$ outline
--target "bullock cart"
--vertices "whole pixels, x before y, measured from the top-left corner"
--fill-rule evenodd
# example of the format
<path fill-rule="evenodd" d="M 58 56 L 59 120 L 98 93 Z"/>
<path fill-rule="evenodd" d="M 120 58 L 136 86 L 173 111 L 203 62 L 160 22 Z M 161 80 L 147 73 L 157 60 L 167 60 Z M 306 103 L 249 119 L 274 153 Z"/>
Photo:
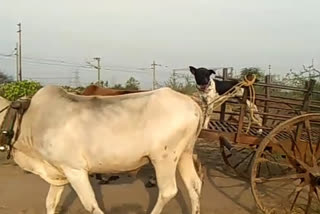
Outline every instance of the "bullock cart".
<path fill-rule="evenodd" d="M 320 92 L 314 91 L 315 80 L 306 81 L 305 88 L 298 88 L 280 85 L 271 82 L 270 76 L 266 76 L 265 82 L 259 82 L 254 84 L 256 92 L 256 104 L 263 119 L 263 126 L 247 125 L 251 123 L 244 118 L 248 111 L 245 102 L 249 95 L 247 88 L 240 103 L 229 99 L 221 105 L 219 111 L 215 110 L 211 113 L 217 117 L 210 120 L 209 127 L 201 132 L 200 137 L 211 141 L 219 139 L 221 152 L 224 161 L 229 166 L 240 176 L 248 179 L 251 183 L 251 190 L 257 205 L 265 213 L 320 213 Z M 228 105 L 232 105 L 233 111 L 226 111 Z M 223 78 L 228 79 L 225 73 Z M 262 133 L 257 131 L 262 128 Z"/>

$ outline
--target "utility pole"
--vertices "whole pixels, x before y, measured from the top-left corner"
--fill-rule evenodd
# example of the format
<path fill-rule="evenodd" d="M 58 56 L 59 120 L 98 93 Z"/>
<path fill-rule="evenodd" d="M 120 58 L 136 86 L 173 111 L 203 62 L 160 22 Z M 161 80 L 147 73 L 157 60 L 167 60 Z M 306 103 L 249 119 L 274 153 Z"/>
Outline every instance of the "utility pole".
<path fill-rule="evenodd" d="M 74 74 L 74 76 L 71 82 L 71 86 L 72 85 L 75 87 L 79 87 L 81 85 L 80 81 L 79 70 L 75 70 L 77 71 L 73 72 Z"/>
<path fill-rule="evenodd" d="M 19 79 L 19 64 L 18 49 L 18 43 L 16 43 L 15 53 L 16 59 L 16 80 L 18 83 Z"/>
<path fill-rule="evenodd" d="M 156 86 L 156 79 L 155 75 L 156 71 L 156 66 L 162 66 L 160 64 L 156 64 L 154 60 L 152 64 L 151 64 L 153 72 L 153 85 L 152 90 L 154 90 Z"/>
<path fill-rule="evenodd" d="M 173 86 L 176 87 L 177 87 L 177 74 L 175 69 L 173 69 Z"/>
<path fill-rule="evenodd" d="M 94 65 L 89 62 L 87 62 L 88 64 L 96 69 L 97 69 L 98 73 L 98 83 L 99 87 L 101 84 L 100 75 L 101 67 L 100 62 L 101 58 L 99 57 L 94 57 L 96 58 L 92 58 L 97 61 L 97 65 Z"/>
<path fill-rule="evenodd" d="M 19 23 L 16 25 L 20 28 L 19 29 L 17 32 L 19 36 L 19 48 L 18 52 L 19 64 L 18 79 L 20 81 L 22 81 L 22 58 L 21 43 L 21 23 Z"/>
<path fill-rule="evenodd" d="M 97 60 L 97 67 L 96 67 L 98 71 L 98 85 L 101 85 L 100 74 L 101 69 L 100 62 L 101 58 L 100 57 L 96 57 L 93 59 Z"/>
<path fill-rule="evenodd" d="M 268 66 L 269 75 L 271 76 L 271 65 Z"/>

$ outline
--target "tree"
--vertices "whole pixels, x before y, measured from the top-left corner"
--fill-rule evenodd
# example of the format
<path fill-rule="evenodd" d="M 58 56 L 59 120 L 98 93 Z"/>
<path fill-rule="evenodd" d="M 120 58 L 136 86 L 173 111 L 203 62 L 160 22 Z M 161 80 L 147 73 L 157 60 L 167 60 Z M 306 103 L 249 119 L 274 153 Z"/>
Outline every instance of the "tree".
<path fill-rule="evenodd" d="M 24 96 L 31 97 L 43 86 L 38 82 L 34 81 L 23 80 L 23 81 L 7 83 L 5 84 L 1 84 L 0 87 L 0 95 L 5 98 L 11 101 L 18 100 L 16 99 L 20 98 Z"/>
<path fill-rule="evenodd" d="M 255 74 L 258 81 L 259 79 L 260 81 L 264 79 L 264 74 L 261 70 L 260 68 L 254 67 L 248 67 L 250 68 L 245 68 L 241 69 L 241 78 L 243 78 L 247 75 L 250 75 Z"/>
<path fill-rule="evenodd" d="M 193 78 L 191 75 L 179 74 L 173 74 L 175 73 L 171 74 L 168 81 L 164 82 L 164 85 L 182 93 L 187 94 L 191 94 L 196 91 L 195 82 L 194 84 Z"/>
<path fill-rule="evenodd" d="M 124 87 L 120 84 L 116 84 L 111 88 L 116 89 L 124 89 Z"/>
<path fill-rule="evenodd" d="M 109 84 L 107 79 L 104 83 L 105 88 L 106 87 L 109 87 Z"/>
<path fill-rule="evenodd" d="M 13 78 L 12 77 L 7 75 L 4 73 L 0 71 L 0 84 L 13 82 Z"/>
<path fill-rule="evenodd" d="M 173 73 L 172 73 L 169 78 L 168 81 L 165 81 L 164 84 L 166 87 L 169 87 L 173 89 L 174 90 L 179 91 L 181 87 L 181 82 L 180 84 L 175 74 Z"/>
<path fill-rule="evenodd" d="M 140 88 L 140 82 L 133 77 L 130 77 L 127 81 L 125 85 L 125 89 L 134 90 L 139 90 Z"/>
<path fill-rule="evenodd" d="M 197 91 L 196 88 L 196 86 L 194 82 L 193 77 L 192 75 L 182 75 L 183 80 L 184 80 L 182 85 L 181 92 L 187 94 L 191 94 Z"/>
<path fill-rule="evenodd" d="M 303 65 L 303 70 L 301 71 L 296 72 L 291 69 L 290 72 L 286 74 L 285 79 L 287 84 L 295 86 L 304 87 L 304 83 L 309 80 L 313 79 L 320 80 L 320 71 L 314 67 L 313 63 L 312 65 L 305 67 L 307 66 Z"/>

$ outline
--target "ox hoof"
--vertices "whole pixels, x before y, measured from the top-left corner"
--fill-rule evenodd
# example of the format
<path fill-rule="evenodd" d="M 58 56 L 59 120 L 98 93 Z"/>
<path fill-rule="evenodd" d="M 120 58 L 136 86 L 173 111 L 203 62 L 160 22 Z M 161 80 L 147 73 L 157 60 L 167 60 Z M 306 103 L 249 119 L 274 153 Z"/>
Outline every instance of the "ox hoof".
<path fill-rule="evenodd" d="M 121 177 L 119 176 L 112 176 L 110 177 L 109 177 L 108 181 L 114 181 L 119 179 Z"/>
<path fill-rule="evenodd" d="M 148 181 L 145 185 L 146 188 L 149 188 L 156 187 L 156 184 L 153 183 Z"/>
<path fill-rule="evenodd" d="M 109 181 L 107 180 L 101 180 L 97 183 L 100 185 L 110 184 L 109 183 Z"/>
<path fill-rule="evenodd" d="M 101 185 L 108 184 L 111 182 L 109 181 L 114 181 L 119 179 L 121 177 L 117 176 L 112 176 L 107 179 L 103 179 L 103 178 L 98 180 L 100 180 L 98 183 Z"/>
<path fill-rule="evenodd" d="M 152 177 L 150 178 L 149 179 L 147 183 L 145 183 L 145 187 L 148 188 L 156 187 L 157 186 L 156 179 Z"/>

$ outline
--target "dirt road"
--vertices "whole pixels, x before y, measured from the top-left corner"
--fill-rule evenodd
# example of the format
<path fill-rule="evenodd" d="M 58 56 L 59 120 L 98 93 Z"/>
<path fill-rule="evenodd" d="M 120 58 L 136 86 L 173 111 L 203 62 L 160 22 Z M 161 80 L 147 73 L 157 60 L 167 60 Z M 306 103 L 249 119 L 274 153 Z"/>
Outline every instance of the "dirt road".
<path fill-rule="evenodd" d="M 258 213 L 250 189 L 249 183 L 235 178 L 231 176 L 230 172 L 223 162 L 217 148 L 209 145 L 203 146 L 199 150 L 201 159 L 207 169 L 207 173 L 202 191 L 201 206 L 201 214 L 241 214 Z M 45 200 L 49 185 L 38 176 L 26 173 L 16 166 L 11 162 L 4 161 L 1 156 L 0 169 L 0 214 L 45 214 Z M 138 179 L 132 179 L 123 174 L 120 179 L 108 185 L 98 186 L 96 179 L 91 179 L 100 206 L 107 214 L 142 214 L 149 213 L 154 205 L 157 197 L 158 188 L 145 189 L 144 184 L 152 170 L 147 168 L 138 173 Z M 190 206 L 189 199 L 183 184 L 178 175 L 178 181 L 179 193 L 164 209 L 163 214 L 186 214 L 190 213 Z M 59 208 L 61 214 L 87 214 L 78 198 L 71 188 L 67 186 L 60 201 Z"/>

